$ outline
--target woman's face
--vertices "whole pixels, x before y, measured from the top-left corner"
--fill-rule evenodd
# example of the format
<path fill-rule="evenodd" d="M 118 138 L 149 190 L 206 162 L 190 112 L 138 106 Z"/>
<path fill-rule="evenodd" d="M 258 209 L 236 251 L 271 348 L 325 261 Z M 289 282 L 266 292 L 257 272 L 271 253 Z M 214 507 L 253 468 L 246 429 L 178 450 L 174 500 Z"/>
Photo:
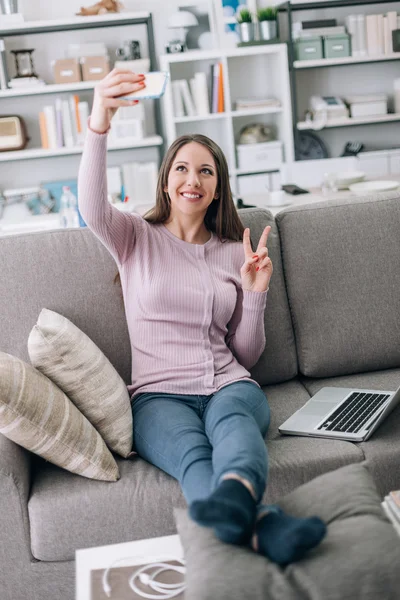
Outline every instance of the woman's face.
<path fill-rule="evenodd" d="M 187 215 L 200 214 L 205 214 L 209 205 L 217 196 L 216 191 L 218 179 L 216 167 L 214 159 L 209 150 L 204 146 L 196 142 L 191 142 L 181 147 L 177 153 L 169 171 L 166 192 L 167 190 L 171 203 L 171 214 L 182 213 Z"/>

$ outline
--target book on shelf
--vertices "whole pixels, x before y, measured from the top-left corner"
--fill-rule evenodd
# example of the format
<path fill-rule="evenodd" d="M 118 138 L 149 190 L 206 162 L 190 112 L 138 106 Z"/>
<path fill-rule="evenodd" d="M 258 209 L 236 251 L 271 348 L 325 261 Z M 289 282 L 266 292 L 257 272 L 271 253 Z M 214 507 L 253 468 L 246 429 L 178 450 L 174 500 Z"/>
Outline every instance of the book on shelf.
<path fill-rule="evenodd" d="M 345 21 L 347 30 L 351 37 L 352 56 L 356 57 L 375 56 L 383 56 L 393 54 L 392 31 L 398 28 L 398 19 L 396 11 L 390 11 L 385 14 L 371 14 L 367 15 L 361 14 L 352 14 L 347 17 Z"/>
<path fill-rule="evenodd" d="M 182 97 L 183 104 L 185 112 L 187 116 L 196 116 L 196 110 L 194 102 L 189 88 L 189 82 L 185 79 L 181 79 L 183 80 L 179 80 L 179 87 Z"/>
<path fill-rule="evenodd" d="M 281 107 L 281 103 L 278 99 L 274 98 L 241 98 L 236 100 L 235 105 L 235 111 L 245 110 L 269 108 L 277 108 Z"/>
<path fill-rule="evenodd" d="M 70 95 L 65 99 L 57 98 L 54 104 L 44 106 L 39 115 L 39 125 L 42 149 L 55 149 L 64 147 L 71 148 L 83 144 L 85 134 L 87 127 L 87 122 L 89 111 L 89 107 L 87 102 L 81 102 L 78 95 Z"/>
<path fill-rule="evenodd" d="M 10 79 L 8 83 L 9 88 L 13 89 L 17 89 L 34 88 L 47 86 L 46 85 L 45 81 L 39 78 L 35 77 L 30 77 L 26 76 L 28 77 L 24 77 L 14 78 Z"/>
<path fill-rule="evenodd" d="M 206 74 L 203 72 L 196 72 L 189 82 L 185 79 L 181 79 L 172 81 L 172 93 L 174 114 L 177 119 L 184 116 L 200 116 L 210 114 L 210 109 L 208 97 L 208 90 Z"/>

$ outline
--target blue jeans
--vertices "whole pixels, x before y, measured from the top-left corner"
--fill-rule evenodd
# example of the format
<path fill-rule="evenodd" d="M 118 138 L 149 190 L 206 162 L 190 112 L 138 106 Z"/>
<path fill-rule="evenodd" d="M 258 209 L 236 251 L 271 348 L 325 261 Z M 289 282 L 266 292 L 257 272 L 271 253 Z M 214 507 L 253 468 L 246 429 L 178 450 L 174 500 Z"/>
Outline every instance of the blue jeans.
<path fill-rule="evenodd" d="M 207 498 L 226 473 L 234 473 L 248 480 L 253 485 L 259 503 L 265 490 L 267 475 L 267 449 L 264 440 L 270 421 L 269 407 L 264 393 L 256 384 L 246 381 L 240 381 L 228 385 L 211 395 L 187 395 L 153 392 L 139 394 L 133 401 L 132 407 L 134 434 L 134 448 L 142 458 L 163 470 L 179 481 L 187 503 Z"/>

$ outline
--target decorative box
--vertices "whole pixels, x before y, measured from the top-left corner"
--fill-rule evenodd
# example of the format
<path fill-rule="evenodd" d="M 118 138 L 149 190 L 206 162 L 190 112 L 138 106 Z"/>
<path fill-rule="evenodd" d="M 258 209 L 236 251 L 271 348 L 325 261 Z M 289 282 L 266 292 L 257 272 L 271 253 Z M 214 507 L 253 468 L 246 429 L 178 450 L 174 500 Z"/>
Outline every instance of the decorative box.
<path fill-rule="evenodd" d="M 302 39 L 298 39 L 295 44 L 296 50 L 297 60 L 308 60 L 323 59 L 323 44 L 321 36 L 315 36 L 313 37 L 309 37 Z"/>
<path fill-rule="evenodd" d="M 236 145 L 237 151 L 238 168 L 251 171 L 262 170 L 264 171 L 269 170 L 279 169 L 283 161 L 282 141 L 274 141 L 272 142 L 267 142 L 251 144 L 240 144 Z"/>
<path fill-rule="evenodd" d="M 80 82 L 82 79 L 81 75 L 81 71 L 79 61 L 77 58 L 68 58 L 66 59 L 59 59 L 51 62 L 53 70 L 54 78 L 55 83 L 59 84 Z"/>
<path fill-rule="evenodd" d="M 338 34 L 332 35 L 324 36 L 323 40 L 324 50 L 324 58 L 340 58 L 347 57 L 351 56 L 350 40 L 350 36 L 347 34 Z"/>
<path fill-rule="evenodd" d="M 99 80 L 106 76 L 110 70 L 109 60 L 108 56 L 88 56 L 80 58 L 82 70 L 83 81 Z"/>

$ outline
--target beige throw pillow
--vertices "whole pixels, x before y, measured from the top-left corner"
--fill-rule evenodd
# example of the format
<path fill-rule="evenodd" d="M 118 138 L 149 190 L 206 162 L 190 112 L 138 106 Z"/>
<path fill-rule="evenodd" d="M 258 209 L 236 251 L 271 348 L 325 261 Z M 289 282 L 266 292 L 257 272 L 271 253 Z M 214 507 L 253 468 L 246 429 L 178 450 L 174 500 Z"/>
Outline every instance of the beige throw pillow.
<path fill-rule="evenodd" d="M 16 357 L 0 351 L 0 432 L 9 439 L 58 466 L 88 478 L 114 482 L 119 479 L 118 465 L 99 434 L 90 423 L 55 384 L 34 368 Z"/>
<path fill-rule="evenodd" d="M 64 316 L 48 309 L 42 309 L 37 322 L 30 333 L 28 341 L 28 351 L 32 364 L 56 384 L 65 393 L 100 434 L 109 448 L 126 459 L 132 450 L 133 434 L 132 415 L 129 394 L 123 380 L 107 358 L 89 337 Z"/>

